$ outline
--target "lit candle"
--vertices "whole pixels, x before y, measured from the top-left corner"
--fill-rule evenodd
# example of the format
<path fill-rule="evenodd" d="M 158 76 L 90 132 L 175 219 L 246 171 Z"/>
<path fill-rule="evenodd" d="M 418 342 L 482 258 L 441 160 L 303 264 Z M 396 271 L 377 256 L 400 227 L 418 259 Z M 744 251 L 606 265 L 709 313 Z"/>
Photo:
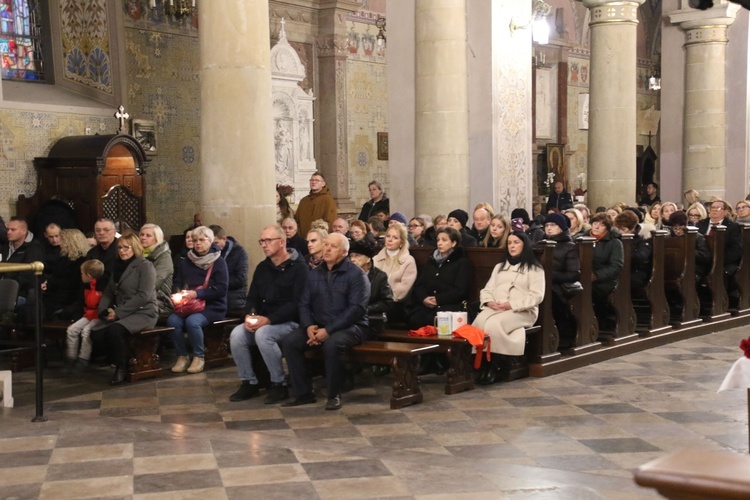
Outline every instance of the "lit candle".
<path fill-rule="evenodd" d="M 195 8 L 196 6 L 196 0 L 192 0 L 192 7 Z"/>
<path fill-rule="evenodd" d="M 255 325 L 258 321 L 258 319 L 253 317 L 251 319 L 250 317 L 248 321 L 251 325 Z"/>

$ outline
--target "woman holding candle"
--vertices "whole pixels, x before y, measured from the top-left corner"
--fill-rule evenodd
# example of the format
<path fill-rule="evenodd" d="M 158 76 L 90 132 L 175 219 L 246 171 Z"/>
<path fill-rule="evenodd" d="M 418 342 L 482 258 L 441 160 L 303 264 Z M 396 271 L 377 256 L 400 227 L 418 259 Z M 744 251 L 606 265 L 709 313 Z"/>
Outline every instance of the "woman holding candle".
<path fill-rule="evenodd" d="M 185 371 L 196 373 L 203 371 L 205 362 L 204 357 L 203 327 L 224 318 L 227 310 L 228 273 L 226 263 L 220 256 L 221 252 L 220 248 L 214 244 L 214 233 L 207 227 L 201 226 L 192 230 L 193 249 L 188 252 L 187 258 L 180 261 L 174 279 L 172 300 L 176 305 L 186 299 L 201 299 L 206 303 L 203 310 L 183 317 L 175 313 L 170 314 L 167 325 L 174 328 L 171 337 L 178 355 L 177 361 L 173 367 L 171 372 L 180 373 Z M 193 353 L 193 359 L 191 364 L 182 331 L 187 330 Z"/>

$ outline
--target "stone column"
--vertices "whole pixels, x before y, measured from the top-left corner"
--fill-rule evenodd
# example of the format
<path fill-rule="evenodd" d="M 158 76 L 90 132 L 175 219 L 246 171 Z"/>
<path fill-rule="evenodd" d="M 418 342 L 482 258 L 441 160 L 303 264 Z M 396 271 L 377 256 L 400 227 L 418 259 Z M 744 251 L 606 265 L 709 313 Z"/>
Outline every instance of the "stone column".
<path fill-rule="evenodd" d="M 416 110 L 415 183 L 416 213 L 444 214 L 453 209 L 460 208 L 470 211 L 469 166 L 466 17 L 466 0 L 416 0 Z"/>
<path fill-rule="evenodd" d="M 317 104 L 320 143 L 319 166 L 336 201 L 339 213 L 345 212 L 358 214 L 359 211 L 349 193 L 348 130 L 347 103 L 347 67 L 348 37 L 346 23 L 346 15 L 359 9 L 362 5 L 350 0 L 333 0 L 325 3 L 325 7 L 320 9 L 318 16 L 319 34 L 317 38 L 319 86 Z"/>
<path fill-rule="evenodd" d="M 589 207 L 609 206 L 616 200 L 634 204 L 636 195 L 636 68 L 637 10 L 644 0 L 583 0 L 583 4 L 590 9 L 591 64 L 590 79 L 588 177 Z"/>
<path fill-rule="evenodd" d="M 271 96 L 269 6 L 267 0 L 215 0 L 201 2 L 199 10 L 201 65 L 201 176 L 203 220 L 207 224 L 220 224 L 247 249 L 250 255 L 250 277 L 256 264 L 265 258 L 256 242 L 263 227 L 275 222 L 275 188 Z"/>
<path fill-rule="evenodd" d="M 670 14 L 670 22 L 678 25 L 685 33 L 685 94 L 682 181 L 683 191 L 696 188 L 705 200 L 713 196 L 725 198 L 727 185 L 726 172 L 726 62 L 727 30 L 734 20 L 739 6 L 725 2 L 705 11 L 685 9 Z"/>

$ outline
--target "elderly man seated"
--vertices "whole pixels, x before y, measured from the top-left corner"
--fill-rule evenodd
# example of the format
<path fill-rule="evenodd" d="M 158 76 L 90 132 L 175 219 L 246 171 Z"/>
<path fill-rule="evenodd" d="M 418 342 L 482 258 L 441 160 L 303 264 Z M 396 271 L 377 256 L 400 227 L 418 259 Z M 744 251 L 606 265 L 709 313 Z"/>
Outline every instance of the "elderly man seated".
<path fill-rule="evenodd" d="M 347 258 L 350 243 L 342 234 L 332 233 L 326 237 L 323 257 L 324 263 L 311 271 L 300 301 L 300 327 L 282 340 L 282 350 L 286 358 L 295 395 L 285 406 L 298 406 L 317 402 L 311 379 L 306 371 L 304 351 L 313 348 L 321 348 L 324 356 L 328 400 L 325 406 L 326 410 L 339 410 L 342 405 L 340 395 L 344 374 L 345 351 L 363 342 L 368 326 L 367 314 L 370 292 L 370 285 L 366 274 Z"/>

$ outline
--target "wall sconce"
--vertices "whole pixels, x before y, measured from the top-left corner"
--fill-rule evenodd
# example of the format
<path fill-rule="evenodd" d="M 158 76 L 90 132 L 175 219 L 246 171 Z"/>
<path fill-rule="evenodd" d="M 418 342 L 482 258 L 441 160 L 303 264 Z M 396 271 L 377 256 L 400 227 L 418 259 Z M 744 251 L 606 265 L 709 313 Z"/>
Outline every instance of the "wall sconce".
<path fill-rule="evenodd" d="M 375 24 L 379 31 L 376 37 L 377 45 L 381 47 L 385 45 L 386 42 L 386 38 L 385 34 L 386 30 L 386 17 L 380 17 L 376 20 Z"/>
<path fill-rule="evenodd" d="M 658 73 L 649 78 L 649 90 L 652 90 L 657 91 L 661 89 L 661 79 L 658 75 Z"/>
<path fill-rule="evenodd" d="M 510 24 L 510 31 L 512 36 L 518 29 L 526 29 L 531 26 L 532 28 L 532 38 L 534 42 L 543 45 L 549 43 L 549 25 L 546 18 L 551 12 L 551 6 L 542 0 L 535 0 L 532 9 L 532 15 L 528 22 L 524 23 L 517 22 L 515 18 L 512 18 Z"/>

